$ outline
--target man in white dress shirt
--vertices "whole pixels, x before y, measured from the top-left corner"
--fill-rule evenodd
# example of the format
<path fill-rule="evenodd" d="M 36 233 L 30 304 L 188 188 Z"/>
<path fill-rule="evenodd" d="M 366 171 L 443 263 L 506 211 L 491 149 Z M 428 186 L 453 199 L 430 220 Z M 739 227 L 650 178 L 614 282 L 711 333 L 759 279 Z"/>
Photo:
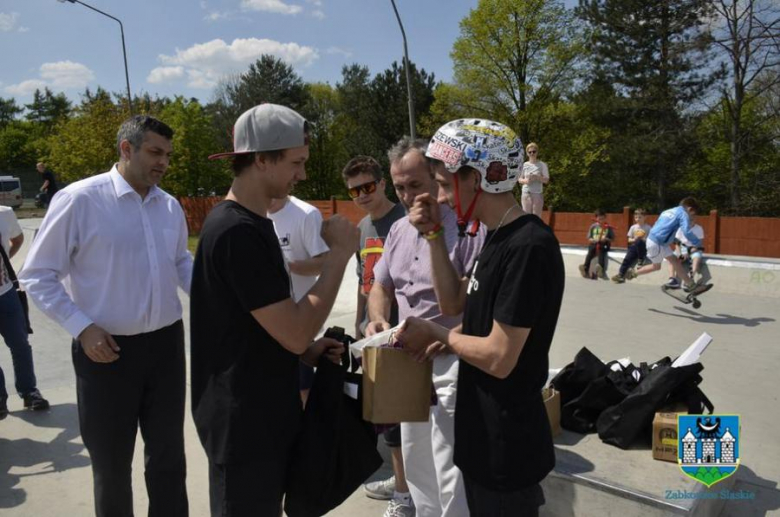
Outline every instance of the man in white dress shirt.
<path fill-rule="evenodd" d="M 19 278 L 35 304 L 73 337 L 72 352 L 76 375 L 80 431 L 92 462 L 96 516 L 101 517 L 133 516 L 131 469 L 136 435 L 139 425 L 145 444 L 145 478 L 149 501 L 149 516 L 179 517 L 188 515 L 183 430 L 185 394 L 185 365 L 182 309 L 177 292 L 178 287 L 189 293 L 193 260 L 187 248 L 187 229 L 184 214 L 177 200 L 157 187 L 170 163 L 173 131 L 167 125 L 149 116 L 134 116 L 122 124 L 117 137 L 120 160 L 110 171 L 73 183 L 54 196 Z"/>

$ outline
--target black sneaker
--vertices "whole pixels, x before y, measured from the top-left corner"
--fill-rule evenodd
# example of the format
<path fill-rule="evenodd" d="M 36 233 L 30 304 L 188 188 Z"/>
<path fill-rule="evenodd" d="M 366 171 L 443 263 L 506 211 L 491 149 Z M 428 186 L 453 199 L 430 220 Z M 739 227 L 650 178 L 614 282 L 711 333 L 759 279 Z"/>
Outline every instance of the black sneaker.
<path fill-rule="evenodd" d="M 37 411 L 49 409 L 50 405 L 48 401 L 44 399 L 38 390 L 35 390 L 31 392 L 22 396 L 24 403 L 24 407 L 29 409 L 33 411 Z"/>
<path fill-rule="evenodd" d="M 675 277 L 670 277 L 666 284 L 664 285 L 669 289 L 678 289 L 682 286 L 681 285 L 680 281 Z"/>
<path fill-rule="evenodd" d="M 0 399 L 0 420 L 4 419 L 8 416 L 9 412 L 7 405 L 7 400 L 7 398 Z"/>

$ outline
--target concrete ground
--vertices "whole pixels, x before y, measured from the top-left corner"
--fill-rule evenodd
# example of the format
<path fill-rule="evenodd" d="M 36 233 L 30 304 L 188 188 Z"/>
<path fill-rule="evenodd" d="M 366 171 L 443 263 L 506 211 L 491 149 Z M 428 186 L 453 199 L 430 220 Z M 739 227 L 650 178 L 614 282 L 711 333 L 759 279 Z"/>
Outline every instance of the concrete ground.
<path fill-rule="evenodd" d="M 567 284 L 560 320 L 550 355 L 550 367 L 561 367 L 570 362 L 580 348 L 586 346 L 604 361 L 629 356 L 634 362 L 653 361 L 665 355 L 676 356 L 704 330 L 715 338 L 703 357 L 704 370 L 702 387 L 720 413 L 742 415 L 741 465 L 735 489 L 756 492 L 755 501 L 728 503 L 723 515 L 779 515 L 780 446 L 777 441 L 778 393 L 776 380 L 780 365 L 780 354 L 777 350 L 780 308 L 776 298 L 719 292 L 717 288 L 702 297 L 703 307 L 697 312 L 662 294 L 656 284 L 619 284 L 581 279 L 575 268 L 580 255 L 567 256 Z M 31 336 L 39 387 L 53 405 L 49 412 L 37 414 L 24 411 L 17 396 L 9 399 L 11 416 L 0 423 L 0 514 L 5 517 L 36 516 L 87 516 L 92 514 L 92 481 L 88 456 L 79 437 L 74 377 L 67 333 L 31 306 L 32 324 L 36 332 Z M 190 507 L 192 517 L 206 516 L 208 506 L 206 461 L 188 410 L 185 423 Z M 628 454 L 608 446 L 596 449 L 619 465 L 622 454 L 626 462 L 613 473 L 627 484 L 642 486 L 643 462 L 654 463 L 649 452 Z M 328 325 L 338 324 L 351 332 L 354 316 L 356 281 L 350 265 Z M 380 516 L 386 503 L 366 499 L 359 490 L 329 516 Z M 135 507 L 137 515 L 145 515 L 147 502 L 144 488 L 142 443 L 139 436 L 134 466 Z M 6 373 L 9 393 L 13 393 L 13 379 L 10 355 L 5 347 L 0 347 L 0 363 Z M 21 220 L 29 242 L 37 220 Z M 676 465 L 668 463 L 670 479 L 675 480 Z M 20 267 L 28 245 L 13 262 Z M 389 474 L 387 464 L 375 477 L 380 478 Z M 601 465 L 599 458 L 585 458 L 595 465 Z M 593 434 L 582 442 L 598 440 Z M 570 448 L 571 443 L 559 443 L 560 447 Z M 680 488 L 672 482 L 669 490 Z M 181 295 L 186 309 L 187 296 Z"/>

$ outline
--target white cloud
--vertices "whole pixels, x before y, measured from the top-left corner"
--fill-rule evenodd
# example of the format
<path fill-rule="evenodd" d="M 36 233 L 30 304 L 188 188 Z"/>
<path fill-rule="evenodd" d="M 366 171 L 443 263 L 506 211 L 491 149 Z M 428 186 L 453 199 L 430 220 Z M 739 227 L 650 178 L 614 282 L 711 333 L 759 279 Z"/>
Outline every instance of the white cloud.
<path fill-rule="evenodd" d="M 319 58 L 319 52 L 314 48 L 293 43 L 283 43 L 267 39 L 246 38 L 248 39 L 235 39 L 230 45 L 220 39 L 194 45 L 184 50 L 176 49 L 175 55 L 159 55 L 159 61 L 166 67 L 183 67 L 188 77 L 190 87 L 206 89 L 212 88 L 223 75 L 245 71 L 248 65 L 254 62 L 264 54 L 271 54 L 292 65 L 307 66 Z"/>
<path fill-rule="evenodd" d="M 288 15 L 294 15 L 300 13 L 302 10 L 302 6 L 287 4 L 281 0 L 241 0 L 241 7 L 243 10 L 258 11 L 262 11 Z"/>
<path fill-rule="evenodd" d="M 4 91 L 8 94 L 21 97 L 31 95 L 37 90 L 42 90 L 48 85 L 44 81 L 36 79 L 30 79 L 32 80 L 27 80 L 15 85 L 10 85 L 4 88 Z"/>
<path fill-rule="evenodd" d="M 85 88 L 88 83 L 95 80 L 95 75 L 89 68 L 82 64 L 69 61 L 63 61 L 52 63 L 44 63 L 40 69 L 40 76 L 55 88 L 64 89 L 76 89 Z"/>
<path fill-rule="evenodd" d="M 166 82 L 181 78 L 185 75 L 185 69 L 181 66 L 175 66 L 173 67 L 158 67 L 152 70 L 147 77 L 147 82 L 154 84 Z"/>
<path fill-rule="evenodd" d="M 29 32 L 31 28 L 22 26 L 23 27 L 19 27 L 18 32 L 23 33 Z"/>
<path fill-rule="evenodd" d="M 306 0 L 307 2 L 308 3 L 318 7 L 321 7 L 322 5 L 322 1 L 320 0 Z"/>
<path fill-rule="evenodd" d="M 223 19 L 227 19 L 231 14 L 227 12 L 222 12 L 214 11 L 204 16 L 204 20 L 211 22 L 215 22 Z"/>
<path fill-rule="evenodd" d="M 0 12 L 0 32 L 10 32 L 16 29 L 16 26 L 19 19 L 19 15 L 17 12 L 5 13 Z"/>
<path fill-rule="evenodd" d="M 325 14 L 322 10 L 318 9 L 314 10 L 310 13 L 310 14 L 314 17 L 321 20 L 325 18 Z"/>
<path fill-rule="evenodd" d="M 86 87 L 90 82 L 95 80 L 95 75 L 89 68 L 82 64 L 69 61 L 59 61 L 61 62 L 44 63 L 39 70 L 39 74 L 40 78 L 26 80 L 14 85 L 9 85 L 3 89 L 6 93 L 18 96 L 23 96 L 32 94 L 37 89 L 43 89 L 48 87 L 56 91 L 70 89 L 81 89 Z"/>
<path fill-rule="evenodd" d="M 345 57 L 345 58 L 349 58 L 352 56 L 352 52 L 335 46 L 330 46 L 325 52 L 330 55 L 341 55 Z"/>

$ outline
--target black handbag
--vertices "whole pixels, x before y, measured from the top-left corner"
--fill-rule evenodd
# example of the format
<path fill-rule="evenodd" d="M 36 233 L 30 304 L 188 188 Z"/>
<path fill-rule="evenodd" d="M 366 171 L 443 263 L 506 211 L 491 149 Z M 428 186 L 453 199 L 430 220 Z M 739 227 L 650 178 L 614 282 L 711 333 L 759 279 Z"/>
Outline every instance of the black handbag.
<path fill-rule="evenodd" d="M 15 272 L 10 262 L 10 260 L 2 244 L 0 244 L 0 255 L 1 255 L 10 279 L 12 281 L 13 287 L 17 294 L 22 307 L 25 318 L 26 327 L 28 334 L 32 334 L 33 332 L 30 322 L 29 313 L 29 305 L 26 292 L 21 289 Z"/>
<path fill-rule="evenodd" d="M 711 414 L 715 407 L 698 387 L 702 379 L 699 374 L 704 367 L 700 363 L 679 367 L 672 367 L 670 358 L 665 358 L 653 365 L 638 385 L 618 404 L 604 410 L 598 418 L 596 427 L 600 438 L 606 443 L 626 449 L 639 440 L 649 441 L 652 430 L 652 422 L 656 411 L 669 404 L 680 402 L 686 404 L 689 414 L 701 414 L 706 408 Z"/>
<path fill-rule="evenodd" d="M 362 376 L 354 372 L 357 368 L 348 351 L 348 343 L 355 341 L 340 330 L 340 338 L 330 328 L 325 336 L 337 338 L 344 343 L 347 349 L 341 365 L 334 364 L 324 357 L 320 360 L 305 408 L 300 434 L 294 448 L 287 481 L 284 509 L 288 517 L 317 517 L 325 514 L 342 503 L 372 474 L 382 465 L 382 459 L 377 450 L 377 436 L 373 426 L 362 419 Z M 348 395 L 345 391 L 351 391 L 357 398 Z"/>

